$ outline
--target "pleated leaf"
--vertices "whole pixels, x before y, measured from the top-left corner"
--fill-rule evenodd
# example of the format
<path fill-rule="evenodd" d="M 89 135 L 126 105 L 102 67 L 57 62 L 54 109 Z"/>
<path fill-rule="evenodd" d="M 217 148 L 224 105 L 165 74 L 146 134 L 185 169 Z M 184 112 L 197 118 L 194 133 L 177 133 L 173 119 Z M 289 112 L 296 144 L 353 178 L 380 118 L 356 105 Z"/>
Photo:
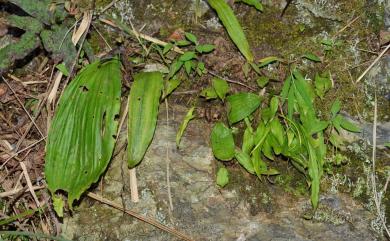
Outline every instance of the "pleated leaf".
<path fill-rule="evenodd" d="M 152 140 L 156 126 L 161 93 L 163 88 L 163 78 L 161 72 L 144 72 L 134 75 L 134 82 L 131 89 L 129 99 L 128 138 L 128 164 L 130 168 L 132 168 L 139 164 L 143 158 L 146 151 Z"/>
<path fill-rule="evenodd" d="M 118 124 L 117 119 L 120 108 L 121 80 L 120 61 L 116 58 L 103 62 L 98 61 L 87 66 L 78 74 L 65 90 L 59 101 L 59 104 L 49 131 L 46 152 L 45 174 L 48 187 L 52 194 L 59 190 L 65 190 L 68 194 L 68 203 L 71 208 L 73 201 L 80 198 L 81 194 L 89 188 L 91 184 L 97 182 L 100 176 L 105 170 L 111 157 L 114 146 L 116 133 Z"/>
<path fill-rule="evenodd" d="M 219 18 L 223 24 L 232 40 L 247 60 L 249 62 L 253 62 L 254 58 L 250 48 L 249 44 L 243 31 L 233 11 L 230 7 L 225 0 L 208 0 L 208 2 L 212 8 L 216 11 Z"/>

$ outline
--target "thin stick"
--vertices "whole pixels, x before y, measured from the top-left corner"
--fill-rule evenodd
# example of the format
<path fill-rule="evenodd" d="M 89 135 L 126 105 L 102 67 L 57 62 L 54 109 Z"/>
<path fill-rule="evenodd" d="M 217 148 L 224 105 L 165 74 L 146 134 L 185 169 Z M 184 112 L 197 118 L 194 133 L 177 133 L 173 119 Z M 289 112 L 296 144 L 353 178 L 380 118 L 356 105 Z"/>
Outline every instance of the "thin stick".
<path fill-rule="evenodd" d="M 169 144 L 170 143 L 166 142 L 166 178 L 168 197 L 169 204 L 169 208 L 170 214 L 173 210 L 173 205 L 171 193 L 170 176 L 170 168 L 169 149 Z M 167 131 L 168 133 L 169 123 L 169 117 L 168 102 L 166 98 L 165 98 L 166 116 L 166 125 Z"/>
<path fill-rule="evenodd" d="M 20 162 L 20 165 L 23 171 L 25 179 L 26 179 L 27 184 L 28 188 L 32 195 L 37 205 L 37 207 L 41 207 L 41 205 L 37 196 L 36 195 L 32 185 L 31 180 L 28 173 L 27 169 L 24 163 L 25 162 Z"/>
<path fill-rule="evenodd" d="M 15 157 L 20 153 L 31 148 L 37 144 L 47 138 L 45 137 L 44 137 L 39 140 L 33 143 L 22 149 L 18 151 L 12 155 L 4 162 L 0 168 L 0 170 L 6 165 L 8 161 Z"/>
<path fill-rule="evenodd" d="M 362 16 L 360 15 L 356 17 L 348 23 L 346 25 L 333 35 L 333 37 L 337 36 L 339 34 L 344 31 L 356 21 Z"/>
<path fill-rule="evenodd" d="M 128 214 L 129 215 L 134 217 L 142 221 L 152 225 L 177 237 L 183 240 L 189 241 L 193 241 L 193 239 L 184 234 L 179 231 L 178 231 L 173 228 L 167 226 L 151 218 L 143 216 L 133 211 L 129 210 L 127 210 L 119 204 L 115 203 L 114 202 L 97 195 L 91 192 L 88 192 L 87 195 L 89 197 L 100 202 L 110 206 Z"/>
<path fill-rule="evenodd" d="M 212 71 L 208 70 L 208 73 L 213 76 L 216 77 L 223 79 L 228 82 L 231 83 L 243 86 L 253 91 L 255 91 L 257 90 L 241 82 L 228 79 L 221 76 Z"/>
<path fill-rule="evenodd" d="M 131 201 L 136 203 L 139 202 L 139 197 L 137 184 L 136 171 L 136 167 L 129 169 L 129 177 L 130 185 L 131 197 Z"/>
<path fill-rule="evenodd" d="M 360 82 L 361 80 L 368 72 L 382 57 L 390 48 L 390 44 L 389 43 L 386 47 L 380 54 L 372 63 L 358 78 L 356 81 L 356 83 Z"/>
<path fill-rule="evenodd" d="M 28 116 L 29 118 L 37 129 L 41 136 L 44 137 L 43 133 L 42 132 L 38 126 L 35 122 L 35 121 L 30 114 L 26 109 L 21 101 L 14 90 L 9 84 L 7 80 L 3 77 L 2 78 L 3 80 L 9 88 L 13 93 L 15 96 L 18 102 L 21 106 L 25 112 Z"/>
<path fill-rule="evenodd" d="M 9 191 L 3 192 L 0 193 L 0 198 L 4 198 L 10 196 L 12 196 L 19 193 L 21 191 L 25 189 L 26 192 L 31 190 L 28 190 L 23 187 Z M 32 190 L 34 190 L 34 191 L 46 188 L 45 186 L 32 186 Z"/>
<path fill-rule="evenodd" d="M 377 210 L 377 214 L 380 219 L 381 219 L 383 227 L 389 237 L 390 237 L 390 232 L 386 225 L 386 221 L 384 217 L 382 217 L 381 212 L 381 201 L 382 197 L 380 195 L 377 191 L 376 184 L 376 149 L 377 143 L 376 145 L 377 133 L 376 131 L 377 127 L 377 97 L 375 92 L 374 101 L 374 112 L 373 133 L 373 138 L 372 143 L 373 141 L 372 148 L 372 171 L 371 178 L 373 189 L 374 200 Z M 385 185 L 386 187 L 387 185 L 387 180 Z"/>

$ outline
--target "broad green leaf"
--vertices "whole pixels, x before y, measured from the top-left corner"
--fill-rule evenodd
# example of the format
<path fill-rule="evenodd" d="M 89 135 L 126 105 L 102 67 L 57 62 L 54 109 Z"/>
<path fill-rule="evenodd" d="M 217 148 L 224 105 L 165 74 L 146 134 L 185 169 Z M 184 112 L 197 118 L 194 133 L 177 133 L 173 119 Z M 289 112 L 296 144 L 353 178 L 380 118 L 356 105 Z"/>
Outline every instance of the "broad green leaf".
<path fill-rule="evenodd" d="M 186 32 L 185 35 L 186 39 L 187 39 L 193 43 L 196 44 L 198 43 L 197 37 L 193 34 L 188 32 Z"/>
<path fill-rule="evenodd" d="M 291 86 L 292 78 L 290 75 L 285 81 L 283 85 L 282 90 L 280 94 L 281 100 L 281 105 L 283 105 L 286 100 L 287 100 L 289 92 L 290 92 Z"/>
<path fill-rule="evenodd" d="M 57 65 L 56 64 L 56 68 L 61 71 L 61 73 L 65 76 L 69 76 L 69 72 L 64 63 L 62 63 Z"/>
<path fill-rule="evenodd" d="M 235 157 L 237 160 L 249 173 L 254 174 L 256 174 L 255 173 L 251 158 L 248 154 L 240 150 L 236 150 Z"/>
<path fill-rule="evenodd" d="M 250 129 L 250 128 L 247 127 L 244 132 L 242 146 L 242 152 L 249 154 L 250 154 L 250 152 L 254 146 L 254 136 Z"/>
<path fill-rule="evenodd" d="M 232 159 L 234 157 L 235 153 L 235 146 L 232 131 L 222 123 L 220 122 L 219 122 L 214 125 L 211 135 L 211 144 L 214 156 L 218 159 L 224 161 L 228 161 Z"/>
<path fill-rule="evenodd" d="M 386 143 L 385 142 L 384 146 L 390 148 L 390 142 Z"/>
<path fill-rule="evenodd" d="M 235 2 L 242 2 L 250 6 L 252 6 L 256 8 L 257 10 L 262 12 L 263 10 L 263 6 L 260 1 L 261 0 L 239 0 Z"/>
<path fill-rule="evenodd" d="M 228 170 L 224 167 L 220 167 L 217 173 L 217 176 L 216 181 L 218 186 L 223 187 L 227 185 L 229 181 L 229 175 Z"/>
<path fill-rule="evenodd" d="M 200 53 L 208 53 L 212 52 L 215 48 L 215 45 L 209 44 L 205 44 L 203 45 L 198 45 L 194 48 Z"/>
<path fill-rule="evenodd" d="M 310 129 L 307 130 L 310 135 L 312 135 L 324 130 L 325 129 L 328 127 L 329 123 L 328 121 L 321 121 L 317 119 L 313 119 L 310 123 Z"/>
<path fill-rule="evenodd" d="M 262 146 L 262 152 L 264 155 L 266 157 L 271 160 L 274 160 L 274 157 L 272 152 L 272 148 L 270 144 L 268 139 L 270 138 L 267 138 L 264 142 L 264 144 Z"/>
<path fill-rule="evenodd" d="M 332 118 L 334 118 L 339 111 L 340 111 L 341 107 L 341 103 L 338 99 L 334 101 L 331 107 Z"/>
<path fill-rule="evenodd" d="M 134 75 L 134 82 L 130 91 L 129 100 L 128 127 L 128 164 L 129 168 L 132 168 L 139 164 L 143 158 L 146 151 L 152 140 L 157 122 L 158 109 L 160 101 L 161 94 L 163 87 L 163 78 L 161 72 L 142 72 Z"/>
<path fill-rule="evenodd" d="M 343 143 L 342 137 L 337 134 L 337 133 L 333 131 L 330 136 L 329 139 L 329 140 L 332 144 L 334 146 L 338 148 L 341 147 L 341 146 Z"/>
<path fill-rule="evenodd" d="M 271 132 L 278 142 L 281 147 L 284 143 L 284 138 L 285 140 L 284 134 L 285 132 L 283 127 L 277 118 L 274 118 L 270 123 Z"/>
<path fill-rule="evenodd" d="M 193 108 L 190 108 L 185 117 L 183 121 L 180 126 L 176 136 L 176 146 L 179 147 L 180 141 L 183 134 L 190 120 L 192 120 L 195 116 L 193 114 L 194 109 L 195 111 L 195 107 L 191 107 Z"/>
<path fill-rule="evenodd" d="M 288 118 L 291 120 L 295 111 L 294 110 L 295 105 L 296 103 L 295 92 L 295 88 L 290 88 L 289 92 L 288 93 L 288 100 L 287 104 L 288 112 Z"/>
<path fill-rule="evenodd" d="M 274 96 L 271 98 L 270 105 L 270 110 L 272 115 L 272 119 L 274 117 L 278 109 L 279 105 L 279 101 L 278 97 Z"/>
<path fill-rule="evenodd" d="M 268 168 L 265 162 L 261 159 L 260 150 L 261 149 L 254 149 L 252 156 L 252 159 L 253 167 L 258 178 L 261 178 L 261 175 L 265 172 L 266 172 Z"/>
<path fill-rule="evenodd" d="M 165 45 L 162 52 L 163 55 L 167 54 L 174 46 L 173 44 L 169 43 Z"/>
<path fill-rule="evenodd" d="M 184 63 L 183 61 L 176 61 L 172 63 L 170 67 L 170 71 L 168 75 L 168 78 L 171 78 L 180 70 Z"/>
<path fill-rule="evenodd" d="M 229 123 L 233 124 L 243 119 L 248 116 L 252 113 L 259 107 L 261 100 L 261 99 L 258 95 L 251 93 L 239 93 L 237 94 L 231 95 L 226 98 L 227 101 L 229 105 L 229 111 L 228 115 Z"/>
<path fill-rule="evenodd" d="M 185 52 L 180 56 L 179 61 L 185 62 L 192 59 L 196 58 L 196 56 L 195 52 L 191 51 L 187 51 L 189 52 Z"/>
<path fill-rule="evenodd" d="M 260 60 L 259 59 L 259 63 L 260 63 L 258 67 L 261 68 L 270 64 L 274 62 L 281 61 L 281 59 L 277 57 L 273 56 L 268 56 L 270 57 L 266 57 Z"/>
<path fill-rule="evenodd" d="M 312 53 L 305 53 L 303 56 L 303 58 L 305 58 L 315 62 L 321 62 L 321 60 L 316 54 Z"/>
<path fill-rule="evenodd" d="M 219 98 L 223 101 L 224 101 L 225 97 L 229 90 L 229 86 L 227 82 L 225 80 L 218 78 L 213 78 L 212 80 L 213 86 Z"/>
<path fill-rule="evenodd" d="M 272 147 L 273 151 L 276 155 L 280 155 L 283 149 L 282 149 L 284 142 L 282 145 L 280 144 L 278 139 L 274 136 L 276 135 L 271 135 L 267 137 L 267 140 L 271 147 Z"/>
<path fill-rule="evenodd" d="M 328 46 L 331 46 L 331 48 L 334 44 L 333 40 L 329 39 L 323 39 L 321 42 L 321 44 Z"/>
<path fill-rule="evenodd" d="M 181 84 L 181 80 L 177 78 L 173 78 L 173 79 L 168 80 L 166 83 L 164 90 L 164 94 L 163 99 L 167 97 L 169 95 Z"/>
<path fill-rule="evenodd" d="M 202 93 L 201 91 L 200 96 L 204 97 L 205 99 L 206 97 L 206 100 L 212 99 L 216 99 L 218 96 L 214 88 L 210 87 L 207 88 L 202 90 Z"/>
<path fill-rule="evenodd" d="M 351 132 L 361 132 L 360 128 L 354 124 L 343 117 L 341 117 L 340 120 L 340 125 L 342 128 Z M 340 114 L 339 116 L 341 116 Z"/>
<path fill-rule="evenodd" d="M 260 76 L 256 81 L 259 87 L 263 88 L 268 84 L 269 80 L 269 78 L 265 76 Z"/>
<path fill-rule="evenodd" d="M 176 45 L 180 47 L 184 47 L 193 44 L 189 41 L 185 40 L 180 40 L 176 42 Z"/>
<path fill-rule="evenodd" d="M 243 31 L 234 13 L 228 4 L 223 0 L 208 0 L 208 2 L 213 9 L 217 12 L 219 18 L 226 29 L 230 37 L 240 51 L 244 56 L 248 62 L 253 62 L 253 55 L 250 48 L 249 44 Z"/>
<path fill-rule="evenodd" d="M 53 205 L 53 207 L 56 213 L 59 217 L 63 217 L 64 201 L 61 197 L 62 196 L 52 195 Z"/>
<path fill-rule="evenodd" d="M 327 91 L 331 88 L 332 84 L 332 82 L 329 76 L 324 77 L 317 74 L 316 74 L 314 83 L 315 85 L 316 94 L 322 99 Z"/>
<path fill-rule="evenodd" d="M 293 73 L 295 78 L 294 83 L 296 87 L 297 90 L 303 99 L 306 107 L 314 111 L 313 106 L 314 93 L 312 89 L 312 87 L 308 81 L 303 77 L 299 71 L 294 71 Z"/>
<path fill-rule="evenodd" d="M 65 190 L 68 194 L 68 204 L 71 209 L 73 201 L 80 198 L 81 194 L 89 188 L 93 183 L 97 182 L 100 176 L 105 170 L 111 157 L 115 142 L 115 137 L 118 124 L 117 118 L 119 114 L 121 87 L 121 80 L 120 61 L 115 58 L 102 63 L 98 61 L 84 67 L 81 71 L 67 87 L 61 97 L 49 131 L 46 152 L 45 174 L 48 188 L 53 196 L 57 190 Z"/>
<path fill-rule="evenodd" d="M 193 65 L 193 62 L 191 60 L 187 60 L 189 61 L 184 62 L 185 72 L 186 70 L 187 75 L 190 75 Z"/>
<path fill-rule="evenodd" d="M 273 168 L 270 168 L 265 171 L 262 171 L 262 175 L 272 176 L 273 175 L 279 175 L 280 173 L 279 171 Z"/>

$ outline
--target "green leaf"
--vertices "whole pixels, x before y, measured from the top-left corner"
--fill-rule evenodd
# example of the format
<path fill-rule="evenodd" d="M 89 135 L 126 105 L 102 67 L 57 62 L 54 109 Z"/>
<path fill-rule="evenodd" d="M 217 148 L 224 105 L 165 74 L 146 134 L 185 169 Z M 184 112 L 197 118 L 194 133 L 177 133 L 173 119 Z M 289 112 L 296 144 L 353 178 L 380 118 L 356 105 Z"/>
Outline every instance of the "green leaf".
<path fill-rule="evenodd" d="M 117 116 L 119 115 L 121 86 L 121 74 L 119 59 L 115 58 L 101 63 L 98 61 L 84 67 L 81 71 L 67 87 L 61 97 L 49 131 L 46 149 L 45 177 L 51 194 L 54 195 L 57 190 L 65 190 L 68 194 L 68 204 L 71 209 L 73 201 L 80 198 L 81 194 L 89 188 L 93 183 L 97 182 L 100 176 L 105 170 L 111 157 L 115 142 L 115 137 L 118 125 Z"/>
<path fill-rule="evenodd" d="M 360 128 L 351 122 L 347 120 L 343 117 L 341 118 L 340 119 L 340 125 L 342 128 L 351 132 L 361 132 Z M 340 114 L 339 116 L 341 116 Z"/>
<path fill-rule="evenodd" d="M 242 146 L 242 152 L 249 154 L 250 154 L 250 152 L 254 146 L 254 136 L 250 128 L 247 127 L 244 132 Z"/>
<path fill-rule="evenodd" d="M 162 52 L 163 54 L 164 55 L 168 53 L 174 46 L 173 44 L 169 43 L 165 45 Z"/>
<path fill-rule="evenodd" d="M 217 12 L 219 18 L 226 29 L 230 37 L 240 51 L 244 56 L 248 62 L 253 62 L 253 55 L 250 49 L 249 44 L 241 27 L 234 13 L 228 4 L 223 0 L 208 0 L 208 2 L 213 9 Z"/>
<path fill-rule="evenodd" d="M 213 86 L 219 98 L 223 101 L 224 101 L 225 97 L 229 90 L 229 86 L 227 82 L 225 80 L 218 78 L 213 78 L 212 80 Z"/>
<path fill-rule="evenodd" d="M 181 84 L 181 80 L 177 78 L 173 78 L 173 79 L 168 80 L 166 83 L 164 90 L 164 94 L 163 99 L 164 99 L 169 95 Z"/>
<path fill-rule="evenodd" d="M 317 119 L 313 119 L 310 123 L 310 128 L 307 130 L 310 135 L 312 135 L 324 130 L 325 129 L 328 127 L 329 123 L 328 121 L 321 121 Z"/>
<path fill-rule="evenodd" d="M 215 45 L 209 44 L 205 44 L 203 45 L 198 45 L 194 48 L 200 53 L 208 53 L 212 52 L 215 48 Z"/>
<path fill-rule="evenodd" d="M 272 117 L 272 119 L 275 115 L 278 109 L 279 105 L 279 98 L 275 96 L 274 95 L 271 99 L 270 104 L 270 109 Z"/>
<path fill-rule="evenodd" d="M 259 87 L 264 88 L 269 82 L 269 78 L 265 76 L 260 76 L 256 81 Z"/>
<path fill-rule="evenodd" d="M 384 146 L 390 148 L 390 142 L 386 143 L 385 142 Z"/>
<path fill-rule="evenodd" d="M 339 112 L 341 108 L 341 104 L 340 99 L 339 101 L 338 99 L 334 101 L 331 107 L 332 118 L 334 118 L 338 112 Z"/>
<path fill-rule="evenodd" d="M 235 153 L 235 146 L 234 142 L 233 135 L 230 129 L 226 127 L 223 123 L 219 122 L 218 121 L 213 128 L 211 135 L 211 144 L 214 156 L 218 159 L 224 161 L 228 161 L 232 159 L 234 157 Z"/>
<path fill-rule="evenodd" d="M 310 60 L 314 62 L 321 62 L 321 60 L 318 56 L 313 53 L 305 53 L 302 57 Z"/>
<path fill-rule="evenodd" d="M 226 98 L 227 101 L 229 105 L 229 111 L 228 115 L 229 123 L 233 124 L 243 119 L 248 116 L 252 113 L 259 107 L 261 100 L 261 99 L 258 95 L 251 93 L 239 93 L 237 94 L 231 95 Z"/>
<path fill-rule="evenodd" d="M 190 120 L 192 120 L 195 116 L 193 114 L 194 109 L 195 111 L 195 107 L 191 107 L 193 108 L 190 108 L 185 117 L 183 121 L 180 126 L 176 136 L 176 146 L 179 147 L 180 141 L 183 134 Z"/>
<path fill-rule="evenodd" d="M 271 132 L 278 142 L 280 146 L 283 146 L 285 137 L 284 134 L 285 131 L 284 130 L 283 126 L 282 126 L 277 118 L 274 118 L 270 123 Z"/>
<path fill-rule="evenodd" d="M 264 144 L 262 146 L 262 152 L 264 155 L 266 157 L 271 160 L 274 160 L 274 157 L 272 151 L 272 147 L 271 147 L 269 138 L 267 138 L 264 142 Z"/>
<path fill-rule="evenodd" d="M 187 75 L 190 75 L 193 65 L 193 62 L 191 60 L 187 60 L 189 61 L 184 62 L 185 72 L 186 70 Z"/>
<path fill-rule="evenodd" d="M 218 186 L 223 187 L 227 185 L 229 181 L 229 175 L 228 170 L 224 167 L 220 167 L 217 173 L 217 176 L 216 181 Z"/>
<path fill-rule="evenodd" d="M 161 72 L 142 72 L 134 75 L 134 82 L 130 91 L 129 100 L 128 127 L 128 164 L 129 168 L 132 168 L 139 164 L 143 158 L 146 151 L 152 140 L 157 122 L 158 110 L 161 94 L 163 87 L 163 78 Z"/>
<path fill-rule="evenodd" d="M 206 100 L 212 99 L 216 99 L 218 96 L 214 88 L 210 87 L 207 88 L 202 90 L 202 93 L 201 91 L 200 96 L 204 97 L 205 99 L 206 97 Z"/>
<path fill-rule="evenodd" d="M 237 160 L 249 173 L 254 174 L 256 174 L 255 173 L 251 158 L 248 154 L 242 151 L 238 150 L 236 150 L 235 157 Z"/>
<path fill-rule="evenodd" d="M 69 76 L 69 72 L 64 63 L 60 63 L 62 64 L 58 64 L 56 67 L 57 69 L 61 71 L 61 73 L 65 76 Z"/>
<path fill-rule="evenodd" d="M 188 52 L 182 53 L 184 54 L 180 56 L 179 61 L 185 62 L 192 59 L 196 58 L 196 56 L 195 52 L 191 51 L 186 51 Z"/>
<path fill-rule="evenodd" d="M 184 63 L 183 61 L 176 61 L 172 63 L 170 67 L 170 71 L 168 75 L 168 78 L 171 78 L 180 70 Z"/>
<path fill-rule="evenodd" d="M 64 201 L 61 196 L 53 195 L 52 194 L 53 206 L 53 207 L 56 213 L 59 217 L 63 217 Z"/>
<path fill-rule="evenodd" d="M 185 37 L 190 41 L 195 44 L 199 43 L 198 42 L 197 38 L 194 34 L 187 32 L 185 32 Z"/>
<path fill-rule="evenodd" d="M 329 139 L 329 140 L 332 144 L 334 146 L 338 148 L 340 148 L 343 143 L 342 137 L 337 134 L 337 133 L 333 131 L 330 136 Z"/>
<path fill-rule="evenodd" d="M 263 6 L 259 0 L 240 0 L 236 2 L 242 2 L 250 6 L 252 6 L 256 8 L 257 10 L 262 12 L 263 10 Z"/>
<path fill-rule="evenodd" d="M 176 45 L 180 47 L 184 47 L 192 44 L 190 43 L 192 42 L 185 40 L 180 40 L 176 42 Z"/>
<path fill-rule="evenodd" d="M 266 57 L 260 60 L 259 59 L 259 63 L 260 63 L 258 67 L 261 68 L 270 64 L 274 62 L 281 61 L 281 59 L 277 57 L 273 56 L 268 56 L 270 57 Z"/>
<path fill-rule="evenodd" d="M 266 172 L 268 168 L 265 162 L 261 159 L 260 150 L 261 149 L 256 149 L 253 151 L 252 158 L 253 167 L 255 171 L 255 172 L 259 179 L 260 177 L 261 179 L 261 175 L 265 172 Z"/>
<path fill-rule="evenodd" d="M 315 79 L 315 83 L 314 81 L 315 86 L 316 94 L 322 99 L 327 91 L 331 88 L 332 84 L 332 82 L 330 78 L 330 76 L 324 77 L 317 74 L 316 73 Z"/>

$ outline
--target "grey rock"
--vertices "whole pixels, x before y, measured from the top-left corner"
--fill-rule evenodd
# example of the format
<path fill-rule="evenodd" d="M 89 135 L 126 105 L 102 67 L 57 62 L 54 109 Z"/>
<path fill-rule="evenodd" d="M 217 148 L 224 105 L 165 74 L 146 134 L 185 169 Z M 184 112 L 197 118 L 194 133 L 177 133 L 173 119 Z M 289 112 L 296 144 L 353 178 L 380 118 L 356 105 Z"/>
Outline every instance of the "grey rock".
<path fill-rule="evenodd" d="M 258 197 L 254 204 L 240 194 L 239 187 L 228 186 L 224 189 L 220 189 L 215 185 L 212 153 L 207 142 L 210 125 L 202 121 L 195 120 L 190 123 L 183 137 L 180 150 L 175 147 L 175 137 L 177 129 L 186 112 L 185 108 L 174 106 L 173 117 L 166 126 L 165 111 L 161 110 L 159 121 L 154 139 L 143 161 L 137 168 L 139 190 L 141 199 L 139 203 L 131 203 L 128 187 L 128 173 L 126 165 L 126 153 L 122 152 L 114 159 L 104 178 L 103 192 L 96 190 L 99 194 L 143 215 L 148 216 L 184 232 L 195 240 L 338 240 L 375 240 L 375 236 L 370 230 L 369 225 L 372 215 L 350 197 L 342 194 L 333 195 L 325 194 L 321 197 L 318 219 L 306 220 L 301 217 L 311 207 L 308 198 L 295 198 L 276 188 L 271 188 L 268 200 L 271 209 L 262 209 L 262 191 L 250 186 L 244 187 L 254 193 L 252 197 Z M 99 203 L 84 198 L 72 217 L 65 217 L 63 228 L 65 236 L 74 240 L 176 240 L 171 235 Z M 169 211 L 166 180 L 166 147 L 169 151 L 170 167 L 170 183 L 174 210 Z M 257 213 L 251 212 L 251 204 L 260 208 Z"/>

